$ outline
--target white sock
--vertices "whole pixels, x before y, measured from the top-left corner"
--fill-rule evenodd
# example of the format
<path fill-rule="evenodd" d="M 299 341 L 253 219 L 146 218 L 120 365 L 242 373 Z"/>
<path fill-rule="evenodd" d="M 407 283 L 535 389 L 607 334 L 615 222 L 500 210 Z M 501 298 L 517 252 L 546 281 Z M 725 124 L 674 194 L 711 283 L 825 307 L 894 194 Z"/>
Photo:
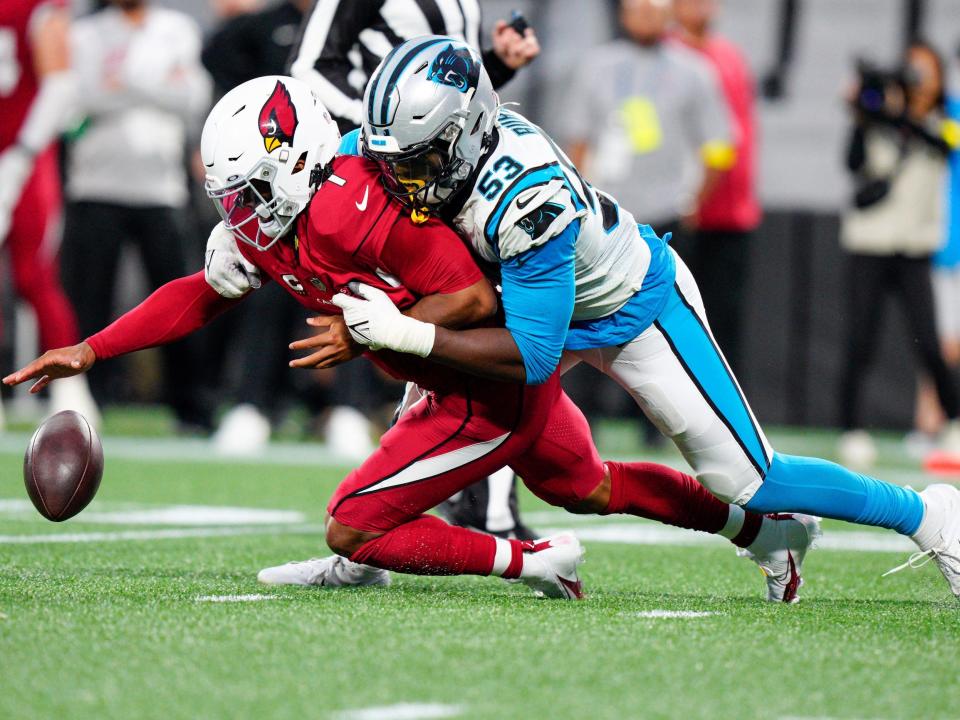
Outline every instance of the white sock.
<path fill-rule="evenodd" d="M 496 551 L 491 575 L 503 576 L 509 567 L 514 556 L 513 544 L 519 541 L 494 538 L 496 542 Z M 533 552 L 522 552 L 521 557 L 520 578 L 536 577 L 541 578 L 545 576 L 546 572 L 542 562 Z"/>
<path fill-rule="evenodd" d="M 514 472 L 508 467 L 504 467 L 489 476 L 487 481 L 488 491 L 488 498 L 486 518 L 487 532 L 502 532 L 514 529 L 514 521 L 509 505 L 510 494 L 514 479 Z"/>
<path fill-rule="evenodd" d="M 513 555 L 511 544 L 507 539 L 495 538 L 496 544 L 496 551 L 493 566 L 491 572 L 492 575 L 502 576 L 507 570 L 511 562 Z"/>
<path fill-rule="evenodd" d="M 731 540 L 739 534 L 743 527 L 745 519 L 745 512 L 742 507 L 731 503 L 728 507 L 728 517 L 725 524 L 717 534 Z"/>
<path fill-rule="evenodd" d="M 924 506 L 924 513 L 923 518 L 915 534 L 910 536 L 922 550 L 927 550 L 935 546 L 940 538 L 940 534 L 945 522 L 945 508 L 939 504 L 930 504 L 927 499 L 921 494 Z"/>

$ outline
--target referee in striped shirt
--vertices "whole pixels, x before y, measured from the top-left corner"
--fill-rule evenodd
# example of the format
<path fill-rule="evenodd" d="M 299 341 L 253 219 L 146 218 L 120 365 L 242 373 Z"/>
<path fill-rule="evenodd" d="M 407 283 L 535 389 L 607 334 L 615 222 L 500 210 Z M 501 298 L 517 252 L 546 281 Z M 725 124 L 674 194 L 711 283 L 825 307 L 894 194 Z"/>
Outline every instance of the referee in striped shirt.
<path fill-rule="evenodd" d="M 311 86 L 337 122 L 342 134 L 354 129 L 362 123 L 362 97 L 367 81 L 382 59 L 396 46 L 414 37 L 430 34 L 449 35 L 480 49 L 481 13 L 478 0 L 317 0 L 304 24 L 301 41 L 292 58 L 290 74 Z M 517 508 L 515 476 L 509 468 L 504 468 L 446 501 L 438 509 L 449 522 L 506 537 L 533 539 L 533 532 L 522 523 Z M 539 53 L 539 45 L 533 29 L 527 27 L 521 34 L 503 19 L 495 24 L 492 34 L 492 49 L 482 52 L 483 62 L 495 87 L 500 87 L 512 78 L 516 70 L 532 61 Z"/>
<path fill-rule="evenodd" d="M 291 60 L 290 75 L 310 84 L 344 133 L 360 126 L 362 117 L 361 99 L 367 80 L 385 55 L 402 42 L 421 35 L 436 34 L 452 36 L 480 49 L 481 12 L 478 0 L 317 0 L 304 24 L 301 41 Z M 539 45 L 533 30 L 528 28 L 521 35 L 503 19 L 496 23 L 492 33 L 492 48 L 483 53 L 483 62 L 495 87 L 500 87 L 512 78 L 515 71 L 535 58 L 539 52 Z"/>

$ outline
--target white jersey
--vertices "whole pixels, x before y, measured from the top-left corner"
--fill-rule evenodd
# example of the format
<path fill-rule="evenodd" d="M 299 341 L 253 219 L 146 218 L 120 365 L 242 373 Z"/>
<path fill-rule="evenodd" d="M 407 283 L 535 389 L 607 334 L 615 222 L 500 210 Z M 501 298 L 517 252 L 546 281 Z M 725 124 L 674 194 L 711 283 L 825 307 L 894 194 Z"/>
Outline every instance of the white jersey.
<path fill-rule="evenodd" d="M 639 232 L 635 219 L 612 198 L 586 183 L 566 156 L 543 131 L 515 112 L 501 108 L 498 115 L 498 134 L 492 149 L 484 154 L 473 190 L 453 222 L 463 237 L 468 238 L 479 256 L 490 262 L 505 262 L 530 249 L 540 246 L 563 231 L 573 220 L 580 219 L 580 229 L 575 247 L 575 303 L 572 318 L 574 322 L 605 317 L 619 310 L 640 290 L 651 264 L 651 249 Z"/>

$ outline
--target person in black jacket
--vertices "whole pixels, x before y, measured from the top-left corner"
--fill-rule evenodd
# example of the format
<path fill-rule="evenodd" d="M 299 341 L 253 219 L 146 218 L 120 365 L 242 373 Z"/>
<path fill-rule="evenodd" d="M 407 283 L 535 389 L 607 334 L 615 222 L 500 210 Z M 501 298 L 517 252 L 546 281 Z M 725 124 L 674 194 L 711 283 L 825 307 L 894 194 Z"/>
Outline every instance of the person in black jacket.
<path fill-rule="evenodd" d="M 268 74 L 283 74 L 293 49 L 296 45 L 302 21 L 311 4 L 311 0 L 286 0 L 256 12 L 241 14 L 226 20 L 206 41 L 202 54 L 202 62 L 214 80 L 219 95 L 248 80 Z"/>

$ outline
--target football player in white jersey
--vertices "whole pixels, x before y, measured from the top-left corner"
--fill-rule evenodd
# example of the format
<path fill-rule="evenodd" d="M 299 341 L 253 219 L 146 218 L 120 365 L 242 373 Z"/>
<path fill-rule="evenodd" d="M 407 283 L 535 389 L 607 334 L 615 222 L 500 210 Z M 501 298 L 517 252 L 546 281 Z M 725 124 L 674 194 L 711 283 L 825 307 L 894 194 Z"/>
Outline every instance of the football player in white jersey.
<path fill-rule="evenodd" d="M 417 214 L 438 214 L 459 229 L 479 256 L 500 266 L 506 327 L 452 331 L 405 317 L 375 291 L 364 289 L 366 299 L 337 297 L 358 343 L 420 354 L 482 376 L 532 383 L 544 382 L 562 360 L 564 366 L 587 361 L 622 385 L 659 429 L 676 443 L 700 482 L 722 500 L 762 513 L 799 512 L 892 529 L 913 539 L 920 549 L 909 565 L 932 557 L 956 596 L 960 598 L 960 491 L 949 485 L 932 485 L 920 493 L 850 471 L 831 462 L 776 453 L 765 437 L 711 333 L 695 280 L 681 260 L 649 226 L 641 225 L 613 199 L 589 185 L 545 133 L 518 114 L 502 108 L 477 54 L 463 43 L 447 37 L 426 36 L 403 43 L 385 58 L 367 86 L 360 139 L 346 135 L 341 150 L 357 148 L 380 162 L 387 188 Z"/>

